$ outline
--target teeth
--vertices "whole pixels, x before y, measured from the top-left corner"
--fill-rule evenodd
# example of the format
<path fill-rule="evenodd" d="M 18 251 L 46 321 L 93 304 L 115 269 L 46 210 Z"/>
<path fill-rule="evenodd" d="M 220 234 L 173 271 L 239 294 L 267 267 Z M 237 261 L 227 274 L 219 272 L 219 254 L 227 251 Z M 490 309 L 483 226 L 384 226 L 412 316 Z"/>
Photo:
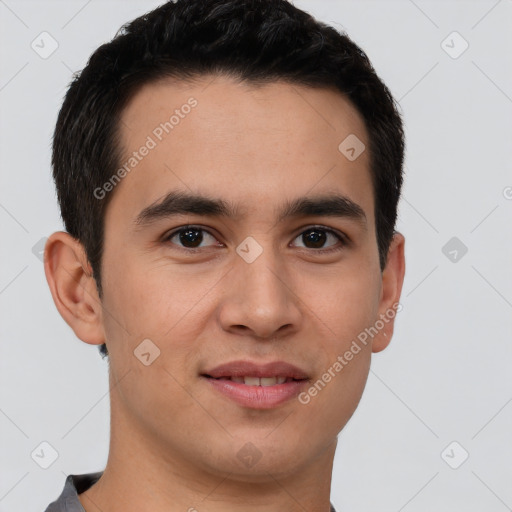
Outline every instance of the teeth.
<path fill-rule="evenodd" d="M 242 377 L 231 377 L 231 381 L 239 383 L 243 383 L 250 386 L 273 386 L 277 384 L 282 384 L 289 380 L 294 380 L 292 379 L 288 379 L 285 377 L 265 377 L 261 378 L 248 376 Z"/>

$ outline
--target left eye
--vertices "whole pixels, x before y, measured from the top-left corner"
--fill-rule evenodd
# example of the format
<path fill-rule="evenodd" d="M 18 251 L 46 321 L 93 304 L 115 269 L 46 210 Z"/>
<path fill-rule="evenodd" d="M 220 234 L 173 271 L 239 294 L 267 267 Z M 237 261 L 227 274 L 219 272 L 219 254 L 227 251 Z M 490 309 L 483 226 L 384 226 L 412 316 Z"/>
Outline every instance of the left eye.
<path fill-rule="evenodd" d="M 301 233 L 295 240 L 300 239 L 305 244 L 310 244 L 310 246 L 305 248 L 322 249 L 329 237 L 333 238 L 339 242 L 344 242 L 343 238 L 332 230 L 319 227 L 312 227 Z M 332 246 L 336 245 L 335 242 Z"/>

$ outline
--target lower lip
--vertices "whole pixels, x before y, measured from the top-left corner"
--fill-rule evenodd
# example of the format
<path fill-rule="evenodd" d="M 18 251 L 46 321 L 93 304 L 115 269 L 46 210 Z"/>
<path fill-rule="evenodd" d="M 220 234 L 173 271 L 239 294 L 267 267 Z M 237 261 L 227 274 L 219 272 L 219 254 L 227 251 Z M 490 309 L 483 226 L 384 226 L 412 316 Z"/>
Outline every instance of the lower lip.
<path fill-rule="evenodd" d="M 209 377 L 201 377 L 208 381 L 215 389 L 241 406 L 248 407 L 255 409 L 268 409 L 276 407 L 300 394 L 302 388 L 307 384 L 308 380 L 292 381 L 271 386 L 251 386 L 225 379 L 217 379 Z"/>

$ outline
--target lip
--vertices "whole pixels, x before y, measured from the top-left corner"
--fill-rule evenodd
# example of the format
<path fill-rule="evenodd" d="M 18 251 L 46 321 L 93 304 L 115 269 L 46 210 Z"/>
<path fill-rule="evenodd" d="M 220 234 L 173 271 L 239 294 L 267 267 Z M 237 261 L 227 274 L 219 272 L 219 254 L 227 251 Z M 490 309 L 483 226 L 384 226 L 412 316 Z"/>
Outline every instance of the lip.
<path fill-rule="evenodd" d="M 299 395 L 301 391 L 309 381 L 308 375 L 298 367 L 282 361 L 276 361 L 261 365 L 248 361 L 235 361 L 218 366 L 205 372 L 200 376 L 213 387 L 213 389 L 241 406 L 256 409 L 270 409 L 278 406 Z M 228 380 L 227 377 L 245 377 L 243 376 L 264 377 L 275 377 L 279 376 L 296 379 L 285 383 L 271 386 L 252 386 Z"/>
<path fill-rule="evenodd" d="M 297 379 L 308 379 L 309 377 L 306 373 L 298 367 L 283 361 L 276 361 L 263 364 L 259 364 L 249 361 L 239 360 L 220 365 L 210 370 L 203 372 L 203 375 L 207 375 L 214 378 L 229 377 L 242 377 L 246 376 L 263 377 L 273 377 L 282 376 Z"/>

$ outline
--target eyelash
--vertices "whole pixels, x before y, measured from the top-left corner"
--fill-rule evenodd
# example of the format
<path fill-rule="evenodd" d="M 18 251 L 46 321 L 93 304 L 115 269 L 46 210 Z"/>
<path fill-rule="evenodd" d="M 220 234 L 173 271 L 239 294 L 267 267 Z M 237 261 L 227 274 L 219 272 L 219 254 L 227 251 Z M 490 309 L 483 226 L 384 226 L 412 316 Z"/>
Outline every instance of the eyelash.
<path fill-rule="evenodd" d="M 312 225 L 300 232 L 294 239 L 301 235 L 310 231 L 319 230 L 333 235 L 341 242 L 341 246 L 333 247 L 326 249 L 309 249 L 309 251 L 313 251 L 314 253 L 325 254 L 341 251 L 350 243 L 347 236 L 325 226 L 319 225 Z M 200 226 L 194 225 L 186 225 L 174 230 L 163 238 L 163 242 L 170 242 L 170 240 L 180 233 L 191 229 L 205 232 L 216 239 L 216 237 L 206 229 Z M 197 247 L 199 248 L 189 248 L 181 247 L 175 244 L 179 251 L 180 250 L 189 253 L 195 253 L 204 251 L 205 248 Z M 300 249 L 308 250 L 307 246 Z"/>

